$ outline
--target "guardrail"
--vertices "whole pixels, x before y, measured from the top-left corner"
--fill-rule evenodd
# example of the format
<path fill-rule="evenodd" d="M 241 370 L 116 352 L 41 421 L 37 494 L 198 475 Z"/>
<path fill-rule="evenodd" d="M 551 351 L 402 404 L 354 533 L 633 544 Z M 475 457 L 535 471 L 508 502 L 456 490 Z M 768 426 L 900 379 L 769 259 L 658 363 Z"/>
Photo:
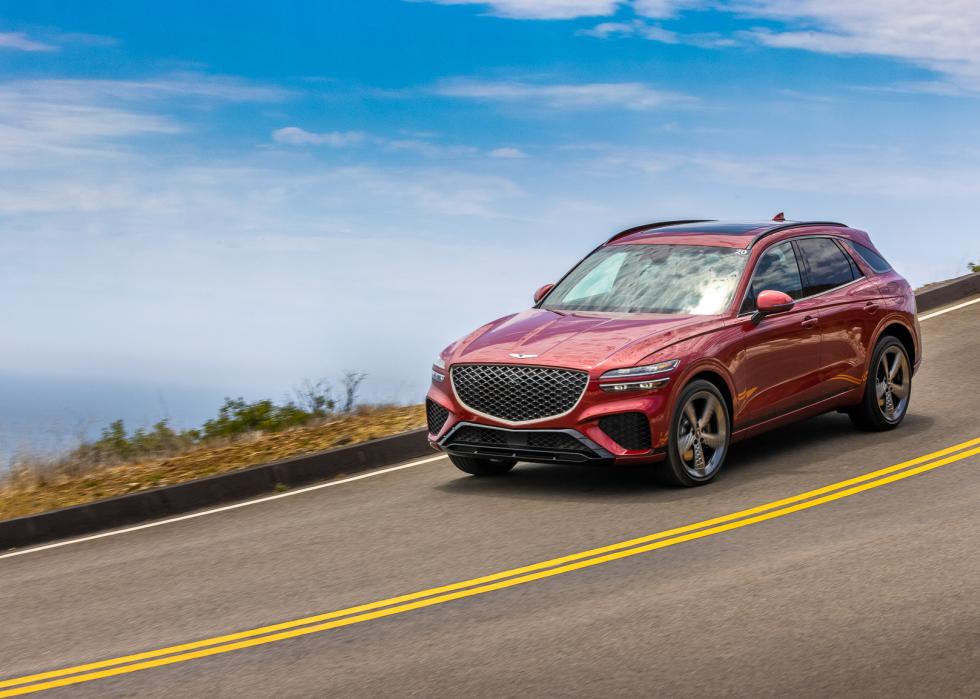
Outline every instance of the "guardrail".
<path fill-rule="evenodd" d="M 916 291 L 916 304 L 919 312 L 925 312 L 953 302 L 965 297 L 980 294 L 980 273 L 973 273 L 951 280 L 931 285 Z"/>
<path fill-rule="evenodd" d="M 73 537 L 144 521 L 175 515 L 342 476 L 354 474 L 432 453 L 426 439 L 426 429 L 421 429 L 358 444 L 291 458 L 176 484 L 154 488 L 41 513 L 0 521 L 0 550 L 37 544 L 56 539 Z"/>
<path fill-rule="evenodd" d="M 33 545 L 57 539 L 79 536 L 143 521 L 182 514 L 196 510 L 333 478 L 353 474 L 419 457 L 431 453 L 426 440 L 426 431 L 422 429 L 368 442 L 242 469 L 174 485 L 165 486 L 0 522 L 0 550 Z M 921 313 L 972 295 L 980 294 L 980 272 L 920 289 L 916 294 L 917 308 Z"/>

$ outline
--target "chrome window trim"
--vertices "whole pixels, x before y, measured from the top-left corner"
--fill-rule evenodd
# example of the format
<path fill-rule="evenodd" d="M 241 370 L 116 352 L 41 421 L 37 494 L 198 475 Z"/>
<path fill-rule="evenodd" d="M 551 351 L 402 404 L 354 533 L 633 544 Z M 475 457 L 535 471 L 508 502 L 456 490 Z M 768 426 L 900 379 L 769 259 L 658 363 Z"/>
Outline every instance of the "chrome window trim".
<path fill-rule="evenodd" d="M 763 249 L 756 261 L 756 266 L 761 258 L 770 248 L 780 244 L 810 238 L 827 238 L 837 241 L 841 241 L 848 242 L 848 239 L 838 236 L 821 234 L 819 235 L 809 235 L 793 237 L 778 241 Z M 867 275 L 863 273 L 859 266 L 855 265 L 861 276 L 846 283 L 818 293 L 803 297 L 794 300 L 794 304 L 845 288 L 860 281 L 867 279 Z M 749 291 L 751 282 L 751 275 L 749 281 L 736 308 L 741 308 L 744 303 Z M 735 317 L 741 317 L 754 314 L 755 310 L 738 312 Z M 846 250 L 842 250 L 843 254 L 850 256 Z M 753 276 L 755 271 L 755 265 L 752 271 Z"/>
<path fill-rule="evenodd" d="M 474 415 L 508 425 L 525 425 L 545 422 L 566 416 L 575 411 L 583 399 L 591 382 L 591 377 L 588 371 L 568 367 L 531 364 L 520 364 L 501 362 L 463 362 L 454 363 L 449 371 L 450 384 L 454 397 L 458 404 Z M 562 413 L 553 415 L 543 418 L 521 421 L 512 421 L 497 417 L 474 409 L 461 399 L 457 392 L 452 371 L 458 366 L 511 366 L 529 368 L 552 369 L 558 369 L 586 375 L 587 379 L 578 399 L 570 409 Z M 486 427 L 492 427 L 492 425 L 482 425 Z"/>

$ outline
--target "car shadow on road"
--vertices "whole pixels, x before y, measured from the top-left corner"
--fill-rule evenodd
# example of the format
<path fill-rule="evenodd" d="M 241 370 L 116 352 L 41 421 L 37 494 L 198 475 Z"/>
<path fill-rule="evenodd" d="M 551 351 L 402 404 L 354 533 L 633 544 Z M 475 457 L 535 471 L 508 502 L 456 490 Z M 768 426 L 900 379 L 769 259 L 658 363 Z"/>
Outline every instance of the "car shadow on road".
<path fill-rule="evenodd" d="M 856 430 L 845 415 L 831 413 L 775 430 L 732 446 L 727 462 L 716 480 L 703 488 L 680 488 L 662 484 L 654 473 L 657 465 L 619 466 L 568 466 L 548 464 L 520 464 L 505 477 L 480 478 L 463 475 L 436 486 L 437 490 L 458 495 L 531 499 L 625 502 L 638 501 L 677 501 L 722 494 L 740 488 L 753 481 L 778 479 L 783 476 L 810 472 L 818 478 L 826 471 L 826 477 L 813 483 L 813 487 L 825 485 L 917 456 L 929 450 L 919 446 L 910 452 L 906 445 L 921 445 L 921 436 L 931 429 L 935 420 L 930 416 L 909 414 L 901 427 L 892 432 L 870 433 Z M 829 468 L 847 459 L 847 472 L 842 476 L 840 468 Z"/>

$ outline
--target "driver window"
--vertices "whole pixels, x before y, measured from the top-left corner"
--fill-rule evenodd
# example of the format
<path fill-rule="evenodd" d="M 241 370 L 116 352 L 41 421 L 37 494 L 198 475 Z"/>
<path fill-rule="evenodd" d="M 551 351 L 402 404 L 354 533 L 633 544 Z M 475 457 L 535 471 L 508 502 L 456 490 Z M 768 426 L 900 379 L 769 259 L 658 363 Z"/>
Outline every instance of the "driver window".
<path fill-rule="evenodd" d="M 761 291 L 769 289 L 784 292 L 794 299 L 800 299 L 803 294 L 801 276 L 796 256 L 791 242 L 787 241 L 774 246 L 766 251 L 760 258 L 756 265 L 750 285 L 740 312 L 750 312 L 756 309 L 756 297 Z"/>
<path fill-rule="evenodd" d="M 621 267 L 626 257 L 626 252 L 618 252 L 608 256 L 584 276 L 562 299 L 562 303 L 567 303 L 601 295 L 609 292 L 615 283 Z"/>

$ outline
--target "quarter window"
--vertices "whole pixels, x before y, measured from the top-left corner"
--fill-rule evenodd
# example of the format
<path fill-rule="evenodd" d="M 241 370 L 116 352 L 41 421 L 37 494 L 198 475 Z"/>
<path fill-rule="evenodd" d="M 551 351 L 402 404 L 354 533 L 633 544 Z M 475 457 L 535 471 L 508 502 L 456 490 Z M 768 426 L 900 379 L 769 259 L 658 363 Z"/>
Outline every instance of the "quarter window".
<path fill-rule="evenodd" d="M 827 291 L 852 281 L 856 278 L 852 263 L 847 256 L 831 238 L 803 238 L 796 241 L 807 269 L 807 284 L 805 288 L 805 295 L 809 296 Z"/>
<path fill-rule="evenodd" d="M 764 290 L 772 290 L 784 292 L 794 299 L 800 299 L 803 295 L 803 287 L 798 262 L 791 243 L 785 242 L 772 247 L 762 254 L 756 266 L 741 312 L 747 312 L 756 310 L 756 299 L 759 293 Z"/>
<path fill-rule="evenodd" d="M 880 255 L 866 246 L 851 241 L 850 245 L 855 252 L 863 259 L 874 272 L 879 273 L 889 272 L 892 269 L 889 263 Z"/>

